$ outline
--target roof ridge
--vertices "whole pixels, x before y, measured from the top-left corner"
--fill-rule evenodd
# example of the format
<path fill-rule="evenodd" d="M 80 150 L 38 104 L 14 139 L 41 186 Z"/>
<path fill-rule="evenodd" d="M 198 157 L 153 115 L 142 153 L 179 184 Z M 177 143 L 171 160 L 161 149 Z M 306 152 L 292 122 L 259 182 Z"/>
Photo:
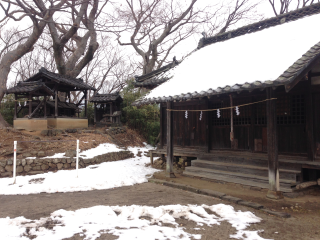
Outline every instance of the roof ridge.
<path fill-rule="evenodd" d="M 306 16 L 309 16 L 320 13 L 320 2 L 292 11 L 270 18 L 254 23 L 233 30 L 217 35 L 210 37 L 204 37 L 200 39 L 198 45 L 198 49 L 214 43 L 223 41 L 240 36 L 251 33 L 259 31 L 275 26 L 280 25 L 284 23 L 291 22 L 302 18 Z"/>

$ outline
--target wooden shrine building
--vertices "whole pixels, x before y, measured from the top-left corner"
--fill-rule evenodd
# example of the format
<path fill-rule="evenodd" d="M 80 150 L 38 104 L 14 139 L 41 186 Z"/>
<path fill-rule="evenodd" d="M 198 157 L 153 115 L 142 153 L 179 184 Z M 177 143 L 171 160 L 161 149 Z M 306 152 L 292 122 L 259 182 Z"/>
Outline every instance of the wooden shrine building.
<path fill-rule="evenodd" d="M 60 129 L 71 128 L 84 128 L 88 127 L 87 110 L 87 102 L 88 90 L 94 90 L 96 89 L 84 83 L 82 79 L 78 79 L 60 75 L 49 71 L 44 68 L 41 68 L 38 73 L 26 80 L 7 90 L 6 94 L 15 94 L 14 127 L 18 129 L 35 130 L 43 130 L 48 128 L 48 126 Z M 70 92 L 74 91 L 79 91 L 83 92 L 83 96 L 78 103 L 70 103 Z M 28 109 L 27 114 L 18 118 L 18 114 L 24 112 L 24 109 Z M 84 110 L 84 118 L 80 118 L 79 113 Z"/>
<path fill-rule="evenodd" d="M 219 180 L 264 188 L 269 188 L 268 197 L 276 199 L 281 198 L 281 192 L 292 192 L 296 185 L 306 181 L 316 180 L 320 178 L 320 32 L 316 30 L 320 21 L 320 3 L 313 5 L 212 37 L 205 37 L 200 40 L 197 50 L 193 52 L 178 65 L 165 73 L 167 80 L 152 90 L 149 94 L 133 103 L 136 106 L 147 104 L 160 104 L 160 145 L 152 152 L 167 155 L 167 176 L 174 177 L 172 162 L 176 156 L 192 159 L 191 164 L 182 174 L 196 177 Z M 149 77 L 140 76 L 145 83 Z M 150 79 L 154 77 L 149 72 Z"/>
<path fill-rule="evenodd" d="M 103 126 L 110 125 L 113 123 L 120 123 L 120 118 L 121 114 L 120 105 L 121 104 L 123 100 L 119 93 L 120 92 L 114 92 L 116 93 L 102 94 L 96 93 L 89 101 L 94 103 L 94 121 L 95 125 L 99 125 Z"/>

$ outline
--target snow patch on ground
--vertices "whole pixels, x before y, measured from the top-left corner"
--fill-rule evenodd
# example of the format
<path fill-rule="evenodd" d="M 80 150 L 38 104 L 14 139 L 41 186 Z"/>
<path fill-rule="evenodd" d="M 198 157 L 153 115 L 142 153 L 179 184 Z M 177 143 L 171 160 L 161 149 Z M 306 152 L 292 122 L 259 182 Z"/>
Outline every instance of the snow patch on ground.
<path fill-rule="evenodd" d="M 16 184 L 12 184 L 13 180 L 12 178 L 4 178 L 0 179 L 0 194 L 7 195 L 32 194 L 44 192 L 49 193 L 62 192 L 85 191 L 107 189 L 118 187 L 127 186 L 147 182 L 147 177 L 158 171 L 150 167 L 145 167 L 145 164 L 150 162 L 150 159 L 142 154 L 141 157 L 136 156 L 139 150 L 147 152 L 151 148 L 147 146 L 138 148 L 134 147 L 129 148 L 135 155 L 135 157 L 125 160 L 113 162 L 107 162 L 95 165 L 91 165 L 87 167 L 78 170 L 78 178 L 76 178 L 76 170 L 62 170 L 55 172 L 51 172 L 29 176 L 18 176 L 16 179 Z M 110 152 L 114 152 L 123 150 L 112 144 L 100 144 L 97 148 L 86 150 L 82 153 L 88 158 Z"/>
<path fill-rule="evenodd" d="M 52 213 L 50 217 L 37 220 L 30 220 L 23 217 L 19 217 L 11 219 L 9 217 L 0 219 L 0 239 L 5 239 L 9 240 L 18 239 L 28 239 L 33 236 L 35 240 L 48 240 L 69 238 L 77 234 L 91 240 L 97 239 L 103 233 L 108 233 L 119 237 L 118 240 L 125 240 L 140 239 L 138 240 L 168 239 L 172 240 L 177 239 L 181 240 L 201 239 L 201 234 L 191 234 L 186 231 L 184 227 L 180 227 L 176 220 L 182 217 L 199 225 L 207 225 L 205 226 L 220 225 L 220 221 L 228 221 L 237 232 L 235 235 L 230 235 L 230 238 L 249 240 L 264 240 L 258 235 L 259 231 L 253 231 L 245 230 L 251 223 L 258 223 L 262 220 L 250 212 L 235 211 L 232 206 L 221 204 L 209 206 L 205 205 L 198 206 L 196 205 L 170 205 L 155 207 L 131 205 L 133 206 L 98 206 L 81 209 L 74 211 L 59 210 Z M 55 224 L 51 230 L 45 226 Z M 207 213 L 206 209 L 210 209 L 214 214 Z"/>

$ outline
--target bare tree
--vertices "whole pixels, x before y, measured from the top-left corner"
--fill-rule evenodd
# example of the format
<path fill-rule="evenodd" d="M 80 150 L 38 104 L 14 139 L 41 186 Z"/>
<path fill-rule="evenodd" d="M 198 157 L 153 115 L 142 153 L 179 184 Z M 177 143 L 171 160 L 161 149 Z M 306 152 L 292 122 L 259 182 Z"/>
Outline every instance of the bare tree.
<path fill-rule="evenodd" d="M 11 65 L 27 53 L 33 50 L 33 46 L 38 40 L 42 34 L 46 26 L 48 26 L 51 38 L 51 44 L 57 69 L 60 74 L 75 77 L 79 75 L 82 70 L 92 59 L 99 45 L 97 41 L 97 36 L 95 23 L 100 15 L 104 7 L 109 1 L 101 1 L 102 5 L 99 7 L 99 0 L 83 0 L 79 1 L 57 0 L 39 0 L 21 1 L 1 0 L 0 7 L 5 14 L 4 18 L 0 20 L 0 24 L 8 19 L 16 21 L 20 21 L 26 18 L 30 18 L 33 25 L 31 34 L 13 45 L 10 43 L 6 48 L 10 46 L 12 50 L 4 50 L 5 54 L 0 58 L 0 100 L 2 99 L 6 89 L 7 80 Z M 0 126 L 7 125 L 0 115 Z M 54 18 L 54 13 L 58 11 L 61 12 L 59 18 Z"/>
<path fill-rule="evenodd" d="M 297 1 L 289 0 L 277 0 L 279 1 L 272 0 L 268 0 L 272 8 L 275 15 L 277 16 L 288 12 L 291 10 L 300 8 L 313 4 L 317 2 L 320 2 L 319 0 L 295 0 Z"/>
<path fill-rule="evenodd" d="M 171 52 L 178 44 L 191 36 L 195 33 L 199 33 L 201 29 L 205 29 L 211 34 L 215 34 L 224 32 L 230 27 L 242 20 L 249 19 L 259 2 L 253 3 L 248 0 L 234 0 L 229 2 L 217 3 L 202 7 L 195 7 L 197 0 L 189 0 L 187 4 L 176 0 L 127 0 L 115 9 L 117 14 L 116 20 L 122 22 L 126 27 L 127 32 L 130 32 L 130 41 L 126 42 L 121 41 L 121 35 L 117 34 L 118 43 L 122 46 L 132 46 L 135 51 L 142 60 L 140 64 L 144 74 L 151 72 L 156 68 L 160 68 L 169 58 Z"/>
<path fill-rule="evenodd" d="M 32 30 L 30 35 L 24 37 L 17 40 L 15 38 L 11 38 L 7 39 L 2 46 L 1 52 L 0 65 L 0 102 L 5 94 L 8 76 L 10 69 L 11 65 L 18 60 L 24 55 L 32 50 L 33 46 L 36 42 L 42 33 L 46 25 L 46 21 L 50 19 L 55 11 L 63 5 L 65 1 L 55 1 L 56 3 L 55 5 L 52 1 L 50 11 L 48 10 L 41 12 L 41 19 L 37 19 L 37 13 L 33 11 L 32 7 L 24 1 L 17 0 L 14 2 L 8 0 L 4 0 L 0 3 L 0 7 L 5 16 L 1 20 L 0 18 L 0 23 L 4 23 L 9 20 L 18 22 L 27 18 L 31 19 L 32 25 Z M 8 125 L 0 114 L 0 126 L 8 126 Z M 16 30 L 17 34 L 20 32 Z"/>

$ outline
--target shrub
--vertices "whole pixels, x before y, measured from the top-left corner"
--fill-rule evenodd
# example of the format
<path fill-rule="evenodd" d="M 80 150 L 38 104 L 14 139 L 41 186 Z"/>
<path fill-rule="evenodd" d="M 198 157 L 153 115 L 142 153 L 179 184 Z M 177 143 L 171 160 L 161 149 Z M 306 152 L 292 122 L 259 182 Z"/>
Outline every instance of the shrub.
<path fill-rule="evenodd" d="M 0 109 L 1 114 L 5 121 L 11 125 L 13 125 L 14 109 L 14 95 L 12 94 L 8 95 L 6 95 L 2 100 L 1 102 Z"/>
<path fill-rule="evenodd" d="M 155 145 L 160 131 L 160 111 L 159 106 L 155 104 L 153 105 L 147 105 L 139 107 L 134 106 L 130 105 L 136 100 L 144 95 L 139 89 L 135 89 L 133 84 L 133 80 L 129 80 L 126 87 L 123 90 L 121 94 L 123 98 L 122 109 L 122 114 L 121 121 L 126 124 L 131 128 L 135 129 L 144 136 L 149 144 Z"/>

